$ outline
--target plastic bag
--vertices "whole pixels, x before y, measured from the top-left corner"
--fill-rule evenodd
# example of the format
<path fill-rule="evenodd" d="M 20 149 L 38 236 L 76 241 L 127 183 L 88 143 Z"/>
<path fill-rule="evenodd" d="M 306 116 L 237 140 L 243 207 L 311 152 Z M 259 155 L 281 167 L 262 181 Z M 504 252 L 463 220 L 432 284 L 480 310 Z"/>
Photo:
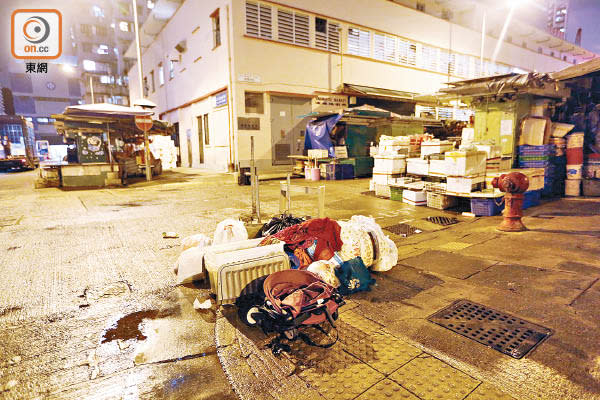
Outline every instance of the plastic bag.
<path fill-rule="evenodd" d="M 227 243 L 244 240 L 248 239 L 248 233 L 242 221 L 230 219 L 225 219 L 218 224 L 215 230 L 213 237 L 213 245 Z"/>
<path fill-rule="evenodd" d="M 207 248 L 199 247 L 191 247 L 181 253 L 175 264 L 174 269 L 177 275 L 177 279 L 176 280 L 178 284 L 187 283 L 197 280 L 200 280 L 204 278 L 203 258 Z"/>
<path fill-rule="evenodd" d="M 190 248 L 195 247 L 203 247 L 211 245 L 212 241 L 210 238 L 203 234 L 196 234 L 184 238 L 181 242 L 181 246 L 184 251 Z"/>
<path fill-rule="evenodd" d="M 335 273 L 340 282 L 339 290 L 340 294 L 345 295 L 361 291 L 370 291 L 370 286 L 376 282 L 372 279 L 369 271 L 362 261 L 361 257 L 358 257 L 345 262 L 335 271 Z"/>
<path fill-rule="evenodd" d="M 376 223 L 374 219 L 366 216 L 355 215 L 351 218 L 350 222 L 354 224 L 358 224 L 369 232 L 373 233 L 377 241 L 377 257 L 371 269 L 374 271 L 388 271 L 396 265 L 398 261 L 398 250 L 396 245 L 388 236 L 384 234 L 380 226 Z"/>
<path fill-rule="evenodd" d="M 340 286 L 340 282 L 335 273 L 336 266 L 328 261 L 321 260 L 312 263 L 308 266 L 307 271 L 311 272 L 317 275 L 321 280 L 330 285 L 336 288 Z"/>
<path fill-rule="evenodd" d="M 300 223 L 305 221 L 304 218 L 294 217 L 293 215 L 285 213 L 274 217 L 262 227 L 257 236 L 265 237 L 273 235 L 286 228 Z"/>

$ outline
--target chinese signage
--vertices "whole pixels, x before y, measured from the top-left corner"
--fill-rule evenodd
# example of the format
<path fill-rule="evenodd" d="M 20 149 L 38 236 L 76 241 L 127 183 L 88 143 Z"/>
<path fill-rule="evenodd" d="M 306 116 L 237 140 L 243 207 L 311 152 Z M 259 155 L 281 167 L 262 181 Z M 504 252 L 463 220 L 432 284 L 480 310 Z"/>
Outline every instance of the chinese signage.
<path fill-rule="evenodd" d="M 312 111 L 326 111 L 336 112 L 340 110 L 348 107 L 348 97 L 344 95 L 328 94 L 324 94 L 322 95 L 318 95 L 312 99 Z"/>
<path fill-rule="evenodd" d="M 62 18 L 61 14 L 58 10 L 48 9 L 18 9 L 13 12 L 11 19 L 11 50 L 14 57 L 18 59 L 55 59 L 61 56 L 62 50 Z"/>

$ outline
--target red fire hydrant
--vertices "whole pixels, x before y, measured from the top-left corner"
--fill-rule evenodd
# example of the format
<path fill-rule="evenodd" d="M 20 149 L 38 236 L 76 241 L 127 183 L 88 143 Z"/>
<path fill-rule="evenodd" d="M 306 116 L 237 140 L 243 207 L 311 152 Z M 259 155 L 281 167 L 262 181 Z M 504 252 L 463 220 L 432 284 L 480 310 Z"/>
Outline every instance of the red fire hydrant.
<path fill-rule="evenodd" d="M 529 188 L 529 182 L 527 176 L 519 172 L 512 172 L 508 174 L 503 174 L 499 177 L 494 178 L 492 182 L 493 187 L 497 188 L 506 193 L 504 197 L 505 203 L 504 220 L 497 229 L 502 231 L 513 232 L 517 232 L 527 230 L 521 220 L 523 213 L 523 193 Z"/>

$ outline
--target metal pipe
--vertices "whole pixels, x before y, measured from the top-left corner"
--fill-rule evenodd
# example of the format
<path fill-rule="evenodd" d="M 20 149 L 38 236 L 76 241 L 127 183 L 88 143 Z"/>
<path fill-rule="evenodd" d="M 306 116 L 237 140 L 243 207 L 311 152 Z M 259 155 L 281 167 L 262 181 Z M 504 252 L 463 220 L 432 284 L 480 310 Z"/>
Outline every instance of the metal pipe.
<path fill-rule="evenodd" d="M 132 0 L 136 43 L 137 64 L 140 93 L 140 99 L 144 99 L 144 84 L 143 79 L 142 58 L 140 41 L 139 30 L 137 7 L 137 0 Z M 152 175 L 150 163 L 150 154 L 148 132 L 144 130 L 144 138 L 145 170 L 146 180 L 149 181 L 152 179 Z"/>
<path fill-rule="evenodd" d="M 93 104 L 95 103 L 94 98 L 94 96 L 93 81 L 91 73 L 89 76 L 90 89 L 91 95 L 91 104 Z"/>

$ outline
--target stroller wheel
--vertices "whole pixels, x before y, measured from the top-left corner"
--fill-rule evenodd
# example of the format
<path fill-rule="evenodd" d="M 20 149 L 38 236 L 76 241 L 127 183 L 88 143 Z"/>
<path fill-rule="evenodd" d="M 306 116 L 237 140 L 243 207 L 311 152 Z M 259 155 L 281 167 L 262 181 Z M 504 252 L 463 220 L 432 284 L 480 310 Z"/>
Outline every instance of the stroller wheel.
<path fill-rule="evenodd" d="M 249 326 L 256 326 L 258 322 L 257 321 L 252 315 L 256 313 L 260 313 L 260 310 L 256 306 L 251 308 L 247 311 L 246 316 L 244 322 Z"/>

